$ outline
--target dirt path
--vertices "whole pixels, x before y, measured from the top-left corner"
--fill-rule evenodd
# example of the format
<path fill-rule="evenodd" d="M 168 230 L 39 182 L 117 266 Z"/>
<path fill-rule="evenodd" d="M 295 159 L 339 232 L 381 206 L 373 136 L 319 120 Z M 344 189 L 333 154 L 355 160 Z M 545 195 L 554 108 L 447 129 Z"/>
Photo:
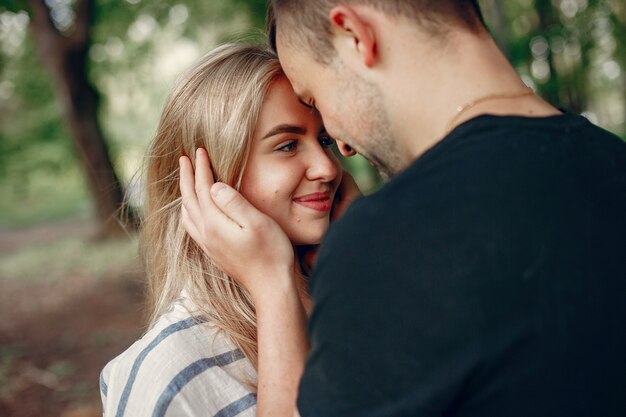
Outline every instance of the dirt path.
<path fill-rule="evenodd" d="M 79 236 L 90 237 L 95 235 L 97 229 L 96 224 L 92 219 L 71 219 L 70 220 L 62 221 L 46 224 L 40 224 L 25 228 L 19 229 L 0 230 L 0 253 L 5 252 L 18 250 L 28 245 L 45 243 L 69 236 Z"/>
<path fill-rule="evenodd" d="M 127 270 L 112 269 L 112 273 L 95 274 L 75 269 L 55 280 L 20 279 L 0 275 L 0 417 L 33 417 L 37 416 L 88 417 L 102 416 L 98 383 L 99 372 L 107 362 L 131 344 L 142 331 L 142 277 L 137 266 Z M 44 225 L 21 233 L 14 231 L 0 233 L 0 254 L 5 257 L 15 256 L 33 244 L 45 247 L 72 234 L 81 238 L 88 238 L 92 230 L 89 223 Z"/>

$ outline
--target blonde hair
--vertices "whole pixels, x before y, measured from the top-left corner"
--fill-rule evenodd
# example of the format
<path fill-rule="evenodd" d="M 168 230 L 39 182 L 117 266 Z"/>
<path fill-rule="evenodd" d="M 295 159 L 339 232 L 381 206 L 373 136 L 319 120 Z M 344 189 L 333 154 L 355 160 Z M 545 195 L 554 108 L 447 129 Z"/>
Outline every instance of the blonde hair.
<path fill-rule="evenodd" d="M 181 223 L 181 203 L 179 185 L 179 158 L 183 155 L 193 155 L 198 146 L 206 148 L 210 156 L 215 178 L 239 189 L 248 157 L 252 137 L 264 98 L 272 82 L 283 74 L 275 54 L 264 47 L 244 44 L 226 44 L 212 51 L 204 57 L 182 77 L 166 102 L 156 135 L 149 149 L 146 164 L 146 190 L 143 222 L 140 237 L 140 247 L 148 278 L 148 307 L 151 324 L 167 310 L 184 288 L 203 317 L 209 319 L 230 337 L 256 368 L 257 360 L 256 313 L 250 295 L 222 271 L 215 266 L 184 230 Z"/>

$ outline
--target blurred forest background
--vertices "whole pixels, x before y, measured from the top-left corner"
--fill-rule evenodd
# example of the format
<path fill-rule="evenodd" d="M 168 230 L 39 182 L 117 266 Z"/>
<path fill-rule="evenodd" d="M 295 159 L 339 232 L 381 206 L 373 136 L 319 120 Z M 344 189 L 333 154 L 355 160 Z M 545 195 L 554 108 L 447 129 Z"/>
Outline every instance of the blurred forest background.
<path fill-rule="evenodd" d="M 115 220 L 125 193 L 137 205 L 142 156 L 156 128 L 164 98 L 179 74 L 203 54 L 221 42 L 238 39 L 262 39 L 265 13 L 264 0 L 0 0 L 0 416 L 99 416 L 98 372 L 105 362 L 123 350 L 142 330 L 141 305 L 141 270 L 136 253 L 136 241 L 131 230 Z M 584 115 L 592 121 L 626 139 L 626 3 L 622 0 L 481 0 L 485 16 L 491 31 L 526 83 L 553 104 Z M 365 161 L 357 158 L 345 162 L 365 191 L 373 190 L 381 183 Z"/>

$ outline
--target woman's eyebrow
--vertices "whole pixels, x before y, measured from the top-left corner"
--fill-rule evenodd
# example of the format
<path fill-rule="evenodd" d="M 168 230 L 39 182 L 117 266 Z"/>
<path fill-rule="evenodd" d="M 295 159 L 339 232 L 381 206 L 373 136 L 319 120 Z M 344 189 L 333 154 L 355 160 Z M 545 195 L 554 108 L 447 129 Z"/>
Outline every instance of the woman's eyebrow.
<path fill-rule="evenodd" d="M 286 124 L 281 124 L 274 127 L 266 134 L 265 134 L 261 140 L 280 134 L 287 133 L 302 135 L 306 134 L 306 129 L 302 127 L 294 125 Z"/>

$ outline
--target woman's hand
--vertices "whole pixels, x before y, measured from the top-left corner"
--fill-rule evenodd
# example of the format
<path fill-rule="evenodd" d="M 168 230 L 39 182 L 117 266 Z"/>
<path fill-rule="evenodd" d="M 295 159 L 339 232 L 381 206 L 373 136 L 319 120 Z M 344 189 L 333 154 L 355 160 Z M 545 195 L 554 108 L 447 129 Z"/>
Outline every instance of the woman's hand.
<path fill-rule="evenodd" d="M 188 233 L 216 265 L 249 291 L 253 299 L 279 292 L 294 285 L 294 255 L 291 243 L 278 224 L 272 219 L 259 211 L 234 189 L 223 183 L 215 183 L 206 149 L 198 149 L 196 153 L 196 166 L 195 173 L 189 157 L 180 157 L 180 187 L 182 199 L 182 223 Z"/>
<path fill-rule="evenodd" d="M 336 220 L 341 217 L 347 208 L 352 202 L 354 200 L 362 195 L 362 194 L 352 176 L 346 171 L 343 172 L 342 180 L 337 191 L 331 215 L 332 220 Z"/>
<path fill-rule="evenodd" d="M 257 412 L 258 417 L 294 416 L 298 384 L 308 350 L 304 311 L 295 287 L 294 260 L 293 247 L 282 229 L 270 218 L 257 210 L 235 190 L 222 183 L 214 183 L 208 155 L 204 149 L 199 149 L 196 154 L 196 168 L 195 173 L 188 157 L 180 157 L 180 184 L 182 199 L 182 223 L 189 234 L 220 268 L 250 292 L 256 306 L 259 357 L 258 371 Z"/>

